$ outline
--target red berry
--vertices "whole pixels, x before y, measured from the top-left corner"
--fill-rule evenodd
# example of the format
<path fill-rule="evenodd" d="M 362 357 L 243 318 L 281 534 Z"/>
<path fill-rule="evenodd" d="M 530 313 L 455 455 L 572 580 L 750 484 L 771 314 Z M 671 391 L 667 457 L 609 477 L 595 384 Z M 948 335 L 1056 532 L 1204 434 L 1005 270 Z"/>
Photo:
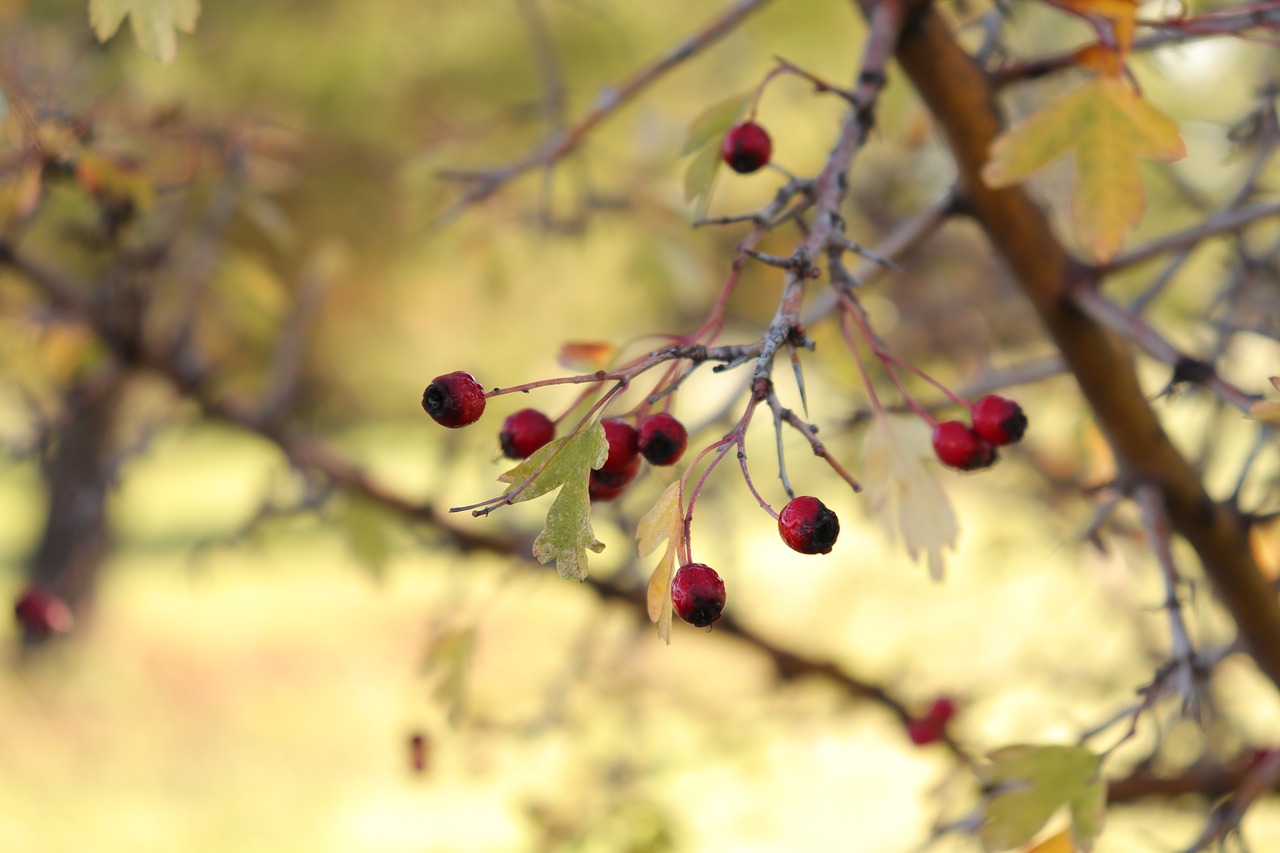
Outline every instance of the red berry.
<path fill-rule="evenodd" d="M 987 467 L 994 463 L 998 457 L 996 448 L 967 425 L 960 421 L 952 421 L 938 423 L 933 434 L 933 446 L 936 454 L 943 463 L 953 468 L 964 471 L 971 471 Z"/>
<path fill-rule="evenodd" d="M 803 554 L 829 554 L 839 534 L 839 523 L 836 514 L 815 497 L 801 496 L 790 501 L 779 514 L 778 525 L 781 538 L 792 549 Z"/>
<path fill-rule="evenodd" d="M 638 433 L 634 427 L 622 420 L 615 418 L 602 420 L 609 448 L 607 457 L 599 470 L 605 472 L 615 472 L 625 470 L 638 456 Z"/>
<path fill-rule="evenodd" d="M 628 466 L 620 471 L 592 470 L 589 477 L 589 496 L 591 500 L 607 502 L 615 499 L 621 495 L 635 478 L 640 468 L 641 462 L 640 457 L 636 454 Z"/>
<path fill-rule="evenodd" d="M 956 712 L 956 705 L 954 699 L 944 696 L 935 699 L 927 711 L 924 718 L 945 725 L 953 717 Z"/>
<path fill-rule="evenodd" d="M 555 425 L 543 412 L 530 408 L 525 408 L 512 414 L 505 419 L 499 438 L 504 455 L 513 459 L 525 459 L 554 438 L 555 432 Z"/>
<path fill-rule="evenodd" d="M 697 627 L 708 627 L 720 618 L 726 601 L 725 585 L 717 573 L 705 564 L 691 563 L 683 566 L 675 573 L 672 585 L 672 599 L 675 612 L 683 620 Z"/>
<path fill-rule="evenodd" d="M 436 377 L 424 391 L 422 402 L 423 409 L 438 423 L 449 428 L 465 427 L 477 421 L 485 411 L 486 401 L 484 391 L 472 375 L 460 371 Z"/>
<path fill-rule="evenodd" d="M 723 141 L 721 151 L 723 158 L 727 165 L 736 172 L 744 174 L 755 172 L 769 163 L 772 151 L 771 139 L 766 131 L 759 125 L 753 122 L 746 122 L 730 128 Z"/>
<path fill-rule="evenodd" d="M 55 633 L 66 633 L 73 627 L 74 619 L 71 609 L 61 598 L 41 588 L 33 586 L 27 588 L 15 603 L 14 612 L 17 621 L 28 635 L 35 637 L 45 637 Z"/>
<path fill-rule="evenodd" d="M 1026 416 L 1019 405 L 1015 401 L 996 395 L 986 395 L 973 404 L 972 413 L 973 429 L 980 437 L 997 446 L 1006 445 L 1020 441 L 1024 434 L 1028 423 Z"/>
<path fill-rule="evenodd" d="M 909 737 L 914 745 L 927 745 L 944 739 L 948 723 L 956 711 L 955 701 L 948 697 L 938 697 L 930 706 L 924 715 L 908 721 L 906 727 Z"/>
<path fill-rule="evenodd" d="M 650 416 L 640 423 L 638 433 L 638 443 L 639 451 L 649 463 L 658 466 L 667 466 L 675 464 L 681 457 L 687 446 L 687 430 L 680 421 L 670 414 L 664 412 Z"/>

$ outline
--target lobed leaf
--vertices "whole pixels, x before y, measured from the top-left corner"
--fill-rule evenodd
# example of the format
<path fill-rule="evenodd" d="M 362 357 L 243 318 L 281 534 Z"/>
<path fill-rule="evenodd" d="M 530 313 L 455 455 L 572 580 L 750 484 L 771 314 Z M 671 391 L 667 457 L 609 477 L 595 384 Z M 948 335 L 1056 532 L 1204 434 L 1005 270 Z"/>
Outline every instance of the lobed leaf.
<path fill-rule="evenodd" d="M 1067 806 L 1071 817 L 1071 836 L 1079 850 L 1088 852 L 1101 829 L 1105 813 L 1106 786 L 1099 773 L 1101 757 L 1084 747 L 1019 745 L 1004 748 L 989 755 L 990 765 L 978 768 L 978 777 L 986 794 L 979 836 L 987 850 L 1001 850 L 1029 843 L 1060 807 Z"/>
<path fill-rule="evenodd" d="M 105 43 L 117 32 L 125 17 L 129 17 L 132 31 L 140 50 L 150 57 L 167 64 L 176 57 L 177 49 L 176 30 L 189 34 L 194 32 L 200 9 L 200 0 L 90 0 L 89 9 L 90 23 L 99 41 Z"/>

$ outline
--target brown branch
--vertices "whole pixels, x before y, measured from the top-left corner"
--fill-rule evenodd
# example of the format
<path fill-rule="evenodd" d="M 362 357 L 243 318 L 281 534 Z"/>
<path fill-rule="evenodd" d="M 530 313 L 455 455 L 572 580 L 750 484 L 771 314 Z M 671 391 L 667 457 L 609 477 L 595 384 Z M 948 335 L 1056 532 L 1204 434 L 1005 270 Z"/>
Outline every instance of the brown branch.
<path fill-rule="evenodd" d="M 1123 473 L 1159 488 L 1172 526 L 1191 544 L 1236 623 L 1259 668 L 1280 687 L 1280 605 L 1252 557 L 1244 524 L 1231 507 L 1212 501 L 1194 470 L 1173 446 L 1145 397 L 1124 343 L 1080 310 L 1068 296 L 1079 282 L 1088 278 L 1088 269 L 1069 255 L 1052 231 L 1046 215 L 1020 187 L 990 189 L 979 175 L 991 145 L 1004 127 L 991 79 L 957 44 L 944 20 L 926 0 L 914 1 L 896 56 L 945 133 L 957 165 L 960 199 L 1002 256 L 1062 354 L 1110 444 Z M 881 5 L 873 0 L 858 0 L 869 18 Z"/>

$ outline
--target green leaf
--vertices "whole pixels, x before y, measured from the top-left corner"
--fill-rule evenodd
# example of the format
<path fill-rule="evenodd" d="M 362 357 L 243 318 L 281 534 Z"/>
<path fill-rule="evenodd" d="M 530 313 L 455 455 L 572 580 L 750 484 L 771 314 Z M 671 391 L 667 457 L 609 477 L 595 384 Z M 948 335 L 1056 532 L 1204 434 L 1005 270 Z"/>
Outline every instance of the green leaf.
<path fill-rule="evenodd" d="M 732 96 L 708 108 L 690 125 L 680 156 L 685 156 L 691 154 L 714 141 L 719 142 L 728 130 L 737 123 L 747 108 L 750 101 L 750 93 L 745 93 Z"/>
<path fill-rule="evenodd" d="M 682 482 L 678 480 L 668 486 L 655 504 L 640 521 L 637 528 L 638 550 L 639 556 L 644 557 L 652 553 L 663 541 L 667 541 L 667 547 L 658 565 L 651 575 L 647 588 L 647 606 L 649 617 L 657 626 L 660 637 L 669 645 L 672 619 L 671 583 L 676 556 L 683 539 L 683 519 L 681 510 L 682 494 Z"/>
<path fill-rule="evenodd" d="M 1071 815 L 1073 840 L 1080 851 L 1089 851 L 1101 828 L 1105 813 L 1106 786 L 1099 774 L 1100 756 L 1082 747 L 1020 745 L 1001 749 L 989 756 L 991 765 L 978 768 L 978 776 L 986 795 L 983 824 L 978 834 L 987 850 L 1002 850 L 1029 843 L 1060 807 L 1067 806 Z"/>
<path fill-rule="evenodd" d="M 587 551 L 600 552 L 605 546 L 595 538 L 590 522 L 589 478 L 591 470 L 602 465 L 608 454 L 608 443 L 602 426 L 596 422 L 569 436 L 546 445 L 519 465 L 500 476 L 498 480 L 510 484 L 504 494 L 513 495 L 512 502 L 522 502 L 561 489 L 547 514 L 545 526 L 534 542 L 533 554 L 543 565 L 555 559 L 558 573 L 563 577 L 581 581 L 587 574 Z M 517 495 L 515 490 L 527 482 Z"/>
<path fill-rule="evenodd" d="M 105 42 L 115 35 L 126 16 L 130 17 L 131 28 L 140 50 L 145 54 L 164 63 L 172 62 L 177 52 L 176 29 L 188 34 L 193 33 L 200 10 L 200 0 L 90 0 L 89 9 L 90 23 L 99 41 Z"/>
<path fill-rule="evenodd" d="M 432 697 L 447 708 L 450 721 L 456 725 L 462 715 L 466 702 L 467 677 L 475 642 L 474 628 L 460 628 L 445 632 L 431 642 L 422 664 L 424 673 L 434 681 Z"/>
<path fill-rule="evenodd" d="M 722 161 L 719 149 L 715 147 L 708 147 L 691 160 L 684 175 L 684 189 L 686 202 L 694 202 L 694 217 L 699 220 L 705 216 Z"/>

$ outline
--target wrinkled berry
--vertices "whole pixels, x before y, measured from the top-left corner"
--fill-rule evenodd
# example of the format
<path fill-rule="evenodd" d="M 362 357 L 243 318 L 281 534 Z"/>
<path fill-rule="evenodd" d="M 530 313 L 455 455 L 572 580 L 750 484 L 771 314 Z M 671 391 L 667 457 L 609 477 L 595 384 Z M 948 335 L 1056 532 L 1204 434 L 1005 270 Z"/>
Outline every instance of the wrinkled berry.
<path fill-rule="evenodd" d="M 436 377 L 425 390 L 422 399 L 422 407 L 433 420 L 445 427 L 458 428 L 467 426 L 477 421 L 485 411 L 486 401 L 484 391 L 474 377 L 467 373 L 460 371 Z"/>
<path fill-rule="evenodd" d="M 628 468 L 638 456 L 638 434 L 635 428 L 621 419 L 610 418 L 602 421 L 609 448 L 607 457 L 599 470 L 605 472 L 617 472 Z"/>
<path fill-rule="evenodd" d="M 531 408 L 526 408 L 512 414 L 505 419 L 499 437 L 502 450 L 505 456 L 514 459 L 525 459 L 554 438 L 555 427 L 551 419 L 541 412 Z"/>
<path fill-rule="evenodd" d="M 1015 401 L 996 395 L 988 395 L 981 398 L 973 405 L 972 414 L 973 429 L 982 438 L 995 445 L 1000 446 L 1017 442 L 1022 439 L 1028 424 L 1027 418 L 1020 406 Z"/>
<path fill-rule="evenodd" d="M 801 496 L 790 501 L 779 514 L 778 527 L 783 541 L 792 549 L 803 554 L 830 554 L 839 533 L 839 523 L 836 514 L 815 497 Z"/>
<path fill-rule="evenodd" d="M 725 163 L 736 172 L 743 174 L 755 172 L 769 163 L 772 151 L 771 139 L 763 127 L 753 122 L 746 122 L 730 128 L 723 141 L 721 151 Z"/>
<path fill-rule="evenodd" d="M 987 467 L 994 463 L 998 457 L 995 446 L 977 434 L 972 428 L 960 421 L 953 420 L 937 424 L 933 434 L 933 447 L 940 461 L 950 467 L 964 471 L 971 471 Z"/>
<path fill-rule="evenodd" d="M 28 636 L 43 638 L 55 633 L 66 633 L 73 627 L 74 619 L 71 609 L 62 599 L 50 592 L 39 587 L 32 586 L 27 588 L 15 602 L 14 611 L 15 618 Z"/>
<path fill-rule="evenodd" d="M 635 478 L 641 466 L 641 458 L 636 454 L 629 465 L 620 471 L 593 470 L 589 474 L 589 496 L 592 501 L 603 502 L 612 501 L 621 495 Z"/>
<path fill-rule="evenodd" d="M 720 618 L 726 601 L 726 592 L 724 582 L 713 569 L 700 562 L 683 565 L 676 573 L 672 583 L 672 600 L 675 613 L 684 621 L 698 627 L 708 627 Z"/>
<path fill-rule="evenodd" d="M 639 451 L 649 463 L 658 466 L 667 466 L 675 464 L 681 457 L 687 446 L 687 431 L 681 422 L 670 414 L 663 412 L 648 417 L 640 423 L 638 433 L 638 443 Z"/>

